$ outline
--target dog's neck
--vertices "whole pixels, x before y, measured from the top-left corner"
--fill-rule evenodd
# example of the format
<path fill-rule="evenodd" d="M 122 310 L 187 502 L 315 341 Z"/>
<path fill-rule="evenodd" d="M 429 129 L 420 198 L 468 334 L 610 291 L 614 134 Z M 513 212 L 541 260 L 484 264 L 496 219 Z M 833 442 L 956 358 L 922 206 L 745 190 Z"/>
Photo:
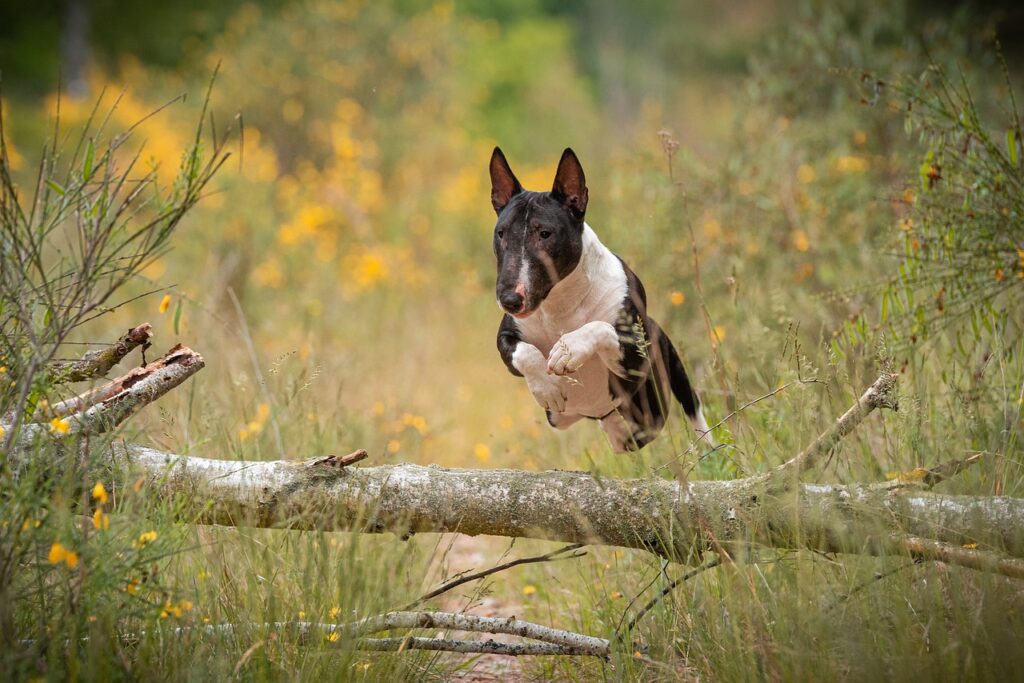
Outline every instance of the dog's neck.
<path fill-rule="evenodd" d="M 621 266 L 615 256 L 599 239 L 589 225 L 584 224 L 582 239 L 582 253 L 576 268 L 565 278 L 556 283 L 537 311 L 545 318 L 552 319 L 562 318 L 581 309 L 591 311 L 603 318 L 603 313 L 597 312 L 621 304 L 623 295 L 624 277 L 608 277 L 617 271 L 621 274 Z"/>

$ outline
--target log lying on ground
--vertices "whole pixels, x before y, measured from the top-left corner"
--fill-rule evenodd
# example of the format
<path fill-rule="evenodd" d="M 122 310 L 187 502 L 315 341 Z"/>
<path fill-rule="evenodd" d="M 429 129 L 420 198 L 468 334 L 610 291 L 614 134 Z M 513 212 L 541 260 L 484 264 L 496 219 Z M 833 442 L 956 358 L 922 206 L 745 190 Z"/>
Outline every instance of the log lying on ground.
<path fill-rule="evenodd" d="M 661 479 L 615 480 L 581 472 L 447 469 L 433 466 L 401 465 L 342 469 L 318 459 L 304 462 L 282 461 L 248 462 L 217 460 L 171 454 L 139 446 L 121 446 L 118 458 L 152 479 L 162 496 L 185 496 L 193 502 L 182 514 L 210 524 L 394 533 L 449 532 L 544 539 L 572 543 L 594 543 L 647 550 L 672 560 L 692 563 L 708 548 L 741 553 L 751 542 L 783 548 L 811 548 L 823 551 L 880 554 L 908 554 L 908 547 L 896 533 L 931 539 L 941 544 L 975 543 L 1004 549 L 1015 557 L 1024 557 L 1024 499 L 944 495 L 908 488 L 801 484 L 791 492 L 768 499 L 761 479 L 679 482 Z M 943 559 L 938 549 L 933 559 Z"/>
<path fill-rule="evenodd" d="M 209 524 L 394 533 L 451 532 L 546 539 L 570 543 L 593 543 L 642 549 L 674 561 L 695 563 L 706 550 L 742 555 L 752 544 L 832 552 L 911 555 L 1024 576 L 1024 543 L 1024 498 L 937 495 L 903 481 L 881 484 L 821 485 L 799 483 L 797 476 L 832 452 L 841 439 L 878 407 L 893 406 L 895 377 L 884 373 L 833 426 L 800 454 L 770 473 L 732 481 L 679 481 L 656 478 L 617 481 L 582 472 L 448 469 L 410 465 L 352 468 L 366 453 L 299 461 L 234 462 L 173 454 L 135 445 L 115 445 L 105 451 L 93 448 L 91 461 L 112 468 L 127 465 L 150 479 L 158 496 L 177 499 L 182 516 Z M 204 362 L 196 352 L 178 345 L 162 358 L 76 400 L 82 410 L 71 417 L 72 433 L 104 432 L 198 371 Z M 45 425 L 27 425 L 22 443 L 45 432 Z M 934 470 L 937 479 L 961 468 L 956 463 Z"/>

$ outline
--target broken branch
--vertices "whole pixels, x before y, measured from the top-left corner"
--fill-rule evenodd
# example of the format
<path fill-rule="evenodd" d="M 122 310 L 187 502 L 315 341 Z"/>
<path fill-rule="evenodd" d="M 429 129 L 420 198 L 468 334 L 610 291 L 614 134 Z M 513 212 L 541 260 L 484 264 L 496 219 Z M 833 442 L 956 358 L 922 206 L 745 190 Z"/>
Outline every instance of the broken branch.
<path fill-rule="evenodd" d="M 72 361 L 58 362 L 49 368 L 50 381 L 57 384 L 83 381 L 102 377 L 133 350 L 141 345 L 144 351 L 149 347 L 152 336 L 152 326 L 147 322 L 129 330 L 119 340 L 104 349 L 85 353 L 81 359 Z"/>

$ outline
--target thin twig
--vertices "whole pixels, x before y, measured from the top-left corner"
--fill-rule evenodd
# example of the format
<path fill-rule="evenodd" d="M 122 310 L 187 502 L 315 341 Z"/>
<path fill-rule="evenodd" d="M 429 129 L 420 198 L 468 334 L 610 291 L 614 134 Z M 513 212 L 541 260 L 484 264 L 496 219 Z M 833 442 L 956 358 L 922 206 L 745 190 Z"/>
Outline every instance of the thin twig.
<path fill-rule="evenodd" d="M 798 384 L 828 384 L 824 381 L 819 379 L 798 379 L 785 383 L 772 391 L 748 401 L 734 410 L 714 424 L 709 427 L 708 431 L 699 434 L 695 442 L 683 453 L 673 457 L 670 461 L 656 467 L 652 471 L 657 472 L 670 466 L 673 462 L 677 462 L 693 452 L 700 443 L 709 439 L 714 430 L 723 425 L 737 415 L 747 409 L 782 392 L 792 386 Z M 723 445 L 716 445 L 710 452 L 717 450 Z M 692 470 L 696 463 L 694 463 L 687 472 Z"/>
<path fill-rule="evenodd" d="M 871 578 L 859 584 L 844 595 L 840 597 L 824 608 L 824 612 L 829 612 L 847 601 L 856 594 L 876 583 L 881 581 L 895 574 L 920 564 L 925 560 L 919 558 L 907 563 L 905 563 L 884 572 L 874 574 Z"/>
<path fill-rule="evenodd" d="M 461 585 L 478 580 L 516 566 L 528 564 L 576 558 L 584 556 L 585 552 L 572 552 L 584 546 L 580 543 L 568 545 L 546 554 L 516 559 L 488 569 L 454 579 L 433 590 L 401 608 L 402 611 L 407 611 L 431 599 L 449 591 Z M 564 557 L 556 557 L 569 552 L 573 553 Z"/>
<path fill-rule="evenodd" d="M 641 609 L 629 622 L 624 630 L 616 629 L 616 634 L 619 641 L 623 639 L 625 633 L 630 633 L 639 621 L 648 613 L 663 599 L 683 583 L 706 571 L 722 564 L 723 560 L 722 556 L 718 555 L 711 561 L 686 573 L 675 579 L 666 586 Z"/>

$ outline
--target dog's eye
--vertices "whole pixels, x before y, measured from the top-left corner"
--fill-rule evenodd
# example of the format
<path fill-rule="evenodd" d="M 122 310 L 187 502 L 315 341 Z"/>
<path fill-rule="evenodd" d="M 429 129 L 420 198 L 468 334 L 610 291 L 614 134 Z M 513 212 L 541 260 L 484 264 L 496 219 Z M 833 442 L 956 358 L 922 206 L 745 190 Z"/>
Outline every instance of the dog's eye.
<path fill-rule="evenodd" d="M 542 239 L 546 239 L 550 237 L 552 233 L 551 232 L 546 230 L 539 231 L 539 235 Z"/>
<path fill-rule="evenodd" d="M 497 236 L 499 239 L 503 239 L 504 235 L 504 230 L 498 230 L 497 232 Z"/>

